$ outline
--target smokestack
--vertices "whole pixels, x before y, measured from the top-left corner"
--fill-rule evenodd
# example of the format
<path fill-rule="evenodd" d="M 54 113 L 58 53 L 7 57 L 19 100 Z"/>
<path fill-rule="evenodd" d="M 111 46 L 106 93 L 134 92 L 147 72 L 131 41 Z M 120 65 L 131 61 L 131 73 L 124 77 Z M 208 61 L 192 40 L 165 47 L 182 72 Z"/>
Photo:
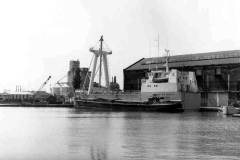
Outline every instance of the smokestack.
<path fill-rule="evenodd" d="M 16 92 L 19 92 L 19 85 L 16 85 Z"/>

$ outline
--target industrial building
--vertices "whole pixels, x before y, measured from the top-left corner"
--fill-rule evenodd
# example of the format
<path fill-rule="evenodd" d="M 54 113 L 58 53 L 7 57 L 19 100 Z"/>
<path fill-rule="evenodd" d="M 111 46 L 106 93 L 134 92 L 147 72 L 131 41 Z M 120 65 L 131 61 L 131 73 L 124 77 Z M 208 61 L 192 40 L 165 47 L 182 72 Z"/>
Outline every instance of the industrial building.
<path fill-rule="evenodd" d="M 56 101 L 59 102 L 64 103 L 72 101 L 70 100 L 73 95 L 73 91 L 72 89 L 66 82 L 62 83 L 59 82 L 58 84 L 51 88 L 51 90 L 52 94 L 57 98 Z"/>
<path fill-rule="evenodd" d="M 74 61 L 76 60 L 71 60 L 69 64 L 69 70 L 67 76 L 67 81 L 68 85 L 72 87 L 72 84 L 75 76 L 79 77 L 80 79 L 79 78 L 80 86 L 80 90 L 81 88 L 82 90 L 84 85 L 86 88 L 83 88 L 86 90 L 89 84 L 91 73 L 88 68 L 84 67 L 80 68 L 80 61 L 78 60 Z M 78 74 L 80 75 L 76 75 L 76 73 Z M 79 70 L 79 72 L 76 71 Z"/>
<path fill-rule="evenodd" d="M 68 80 L 67 81 L 69 86 L 72 86 L 72 83 L 77 70 L 80 69 L 80 61 L 79 60 L 73 61 L 75 60 L 71 60 L 69 64 L 69 70 L 67 74 L 67 78 Z"/>
<path fill-rule="evenodd" d="M 80 68 L 80 61 L 78 60 L 71 60 L 69 63 L 69 70 L 66 75 L 56 82 L 55 87 L 54 85 L 51 89 L 52 94 L 57 97 L 57 101 L 59 102 L 63 102 L 64 103 L 72 101 L 72 97 L 74 96 L 73 82 L 76 77 L 80 79 L 76 80 L 79 82 L 80 89 L 83 89 L 84 84 L 85 86 L 84 90 L 85 89 L 87 89 L 89 84 L 91 73 L 88 68 L 82 67 L 84 68 Z M 67 81 L 63 82 L 61 81 L 66 77 L 67 77 Z M 79 75 L 76 75 L 77 74 Z"/>
<path fill-rule="evenodd" d="M 10 92 L 4 93 L 0 93 L 0 101 L 3 102 L 23 102 L 21 101 L 28 102 L 33 101 L 33 96 L 34 96 L 33 92 L 25 91 L 18 91 L 14 92 Z"/>
<path fill-rule="evenodd" d="M 201 97 L 201 106 L 215 106 L 226 105 L 231 102 L 235 102 L 240 99 L 239 95 L 240 89 L 240 50 L 233 50 L 229 51 L 225 51 L 204 53 L 192 54 L 180 55 L 172 56 L 168 57 L 168 65 L 170 69 L 176 69 L 180 71 L 191 71 L 195 72 L 196 77 L 199 90 L 199 93 Z M 141 89 L 141 80 L 145 78 L 147 74 L 145 74 L 151 70 L 158 69 L 165 69 L 166 57 L 157 57 L 153 58 L 143 58 L 136 62 L 131 65 L 123 70 L 124 74 L 124 91 L 131 91 L 129 92 L 138 91 Z"/>

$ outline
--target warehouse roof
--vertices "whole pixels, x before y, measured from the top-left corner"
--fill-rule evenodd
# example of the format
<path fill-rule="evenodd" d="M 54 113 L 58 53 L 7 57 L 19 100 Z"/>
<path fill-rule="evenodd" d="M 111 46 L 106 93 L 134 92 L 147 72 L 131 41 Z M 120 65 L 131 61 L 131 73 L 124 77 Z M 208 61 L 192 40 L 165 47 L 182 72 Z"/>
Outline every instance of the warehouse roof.
<path fill-rule="evenodd" d="M 240 50 L 232 50 L 228 51 L 210 52 L 206 53 L 188 54 L 182 55 L 170 56 L 168 61 L 169 63 L 169 67 L 171 68 L 186 67 L 201 66 L 214 65 L 235 64 L 240 64 Z M 124 69 L 127 70 L 140 70 L 152 68 L 156 67 L 159 68 L 165 68 L 166 57 L 154 57 L 152 58 L 143 58 L 126 68 Z"/>

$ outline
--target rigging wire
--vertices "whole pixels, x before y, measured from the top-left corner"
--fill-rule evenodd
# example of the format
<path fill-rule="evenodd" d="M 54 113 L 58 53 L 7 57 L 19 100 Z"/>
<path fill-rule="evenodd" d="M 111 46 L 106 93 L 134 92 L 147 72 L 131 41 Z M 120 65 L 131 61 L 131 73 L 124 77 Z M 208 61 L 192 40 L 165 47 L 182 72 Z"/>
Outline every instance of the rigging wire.
<path fill-rule="evenodd" d="M 89 77 L 88 73 L 89 75 L 89 71 L 88 71 L 85 77 L 85 79 L 83 85 L 83 91 L 85 88 L 86 79 Z M 90 71 L 90 67 L 91 67 L 94 56 L 95 55 L 93 55 L 90 62 L 89 69 Z"/>
<path fill-rule="evenodd" d="M 103 42 L 103 49 L 105 49 L 107 51 L 111 51 L 110 47 L 108 45 L 104 40 Z"/>
<path fill-rule="evenodd" d="M 58 83 L 66 77 L 68 76 L 66 75 L 65 75 L 59 79 L 56 83 Z"/>

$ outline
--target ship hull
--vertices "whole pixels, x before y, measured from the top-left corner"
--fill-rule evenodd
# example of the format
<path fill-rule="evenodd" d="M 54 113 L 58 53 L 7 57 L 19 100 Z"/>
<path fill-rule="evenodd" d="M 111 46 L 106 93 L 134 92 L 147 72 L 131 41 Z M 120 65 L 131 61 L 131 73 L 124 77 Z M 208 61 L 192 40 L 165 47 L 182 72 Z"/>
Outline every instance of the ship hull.
<path fill-rule="evenodd" d="M 79 109 L 90 111 L 136 111 L 155 112 L 183 112 L 183 108 L 181 102 L 170 102 L 172 101 L 162 103 L 152 104 L 147 103 L 143 102 L 139 102 L 121 101 L 107 100 L 97 99 L 93 100 L 85 99 L 80 99 L 75 101 L 75 107 Z"/>

